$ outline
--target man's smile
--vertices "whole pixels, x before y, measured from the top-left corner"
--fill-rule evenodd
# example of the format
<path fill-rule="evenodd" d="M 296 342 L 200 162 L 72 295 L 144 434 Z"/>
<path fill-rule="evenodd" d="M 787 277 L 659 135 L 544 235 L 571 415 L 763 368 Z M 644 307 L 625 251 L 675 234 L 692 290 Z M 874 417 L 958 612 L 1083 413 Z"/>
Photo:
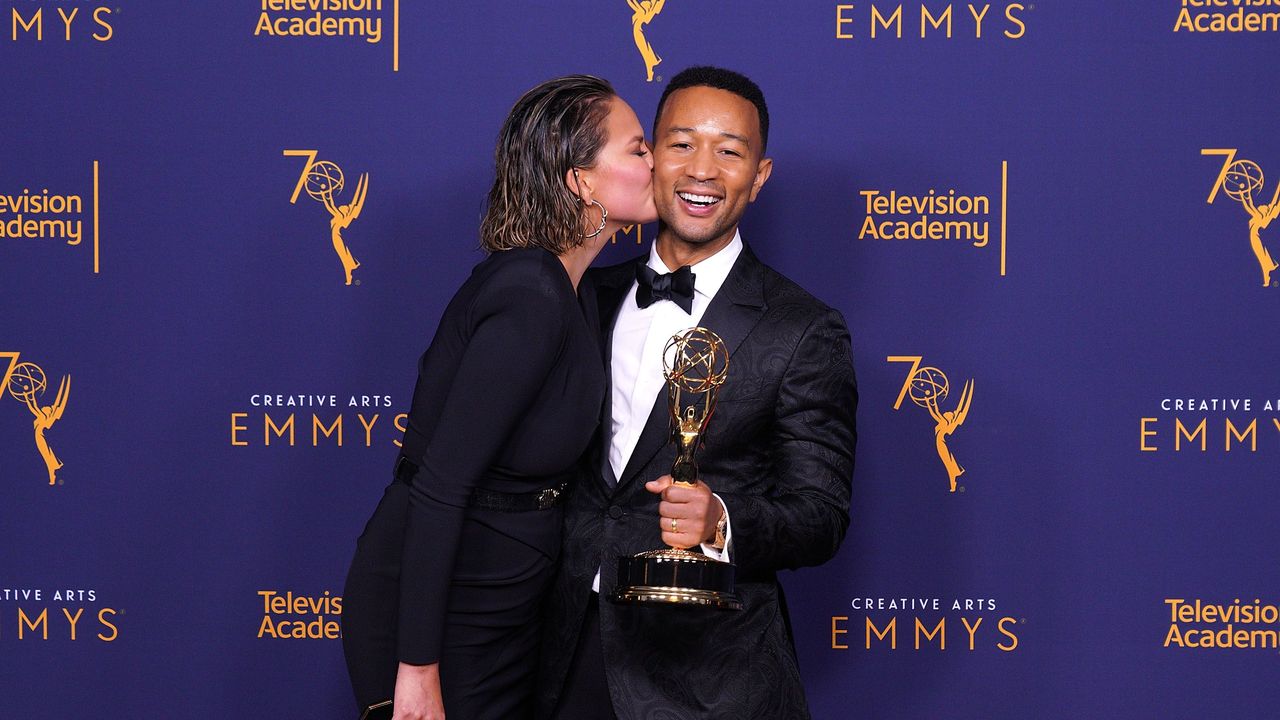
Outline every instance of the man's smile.
<path fill-rule="evenodd" d="M 684 211 L 690 215 L 697 217 L 704 217 L 713 213 L 716 205 L 723 199 L 722 195 L 705 192 L 677 191 L 676 194 Z"/>

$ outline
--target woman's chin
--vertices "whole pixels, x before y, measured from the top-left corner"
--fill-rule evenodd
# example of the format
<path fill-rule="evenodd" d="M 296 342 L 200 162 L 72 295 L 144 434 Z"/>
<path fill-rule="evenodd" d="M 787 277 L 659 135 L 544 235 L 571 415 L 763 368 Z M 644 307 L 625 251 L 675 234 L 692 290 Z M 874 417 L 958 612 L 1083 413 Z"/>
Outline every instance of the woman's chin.
<path fill-rule="evenodd" d="M 657 221 L 658 217 L 656 212 L 650 215 L 641 215 L 631 218 L 617 218 L 617 222 L 626 227 L 637 225 L 644 225 L 653 223 Z"/>

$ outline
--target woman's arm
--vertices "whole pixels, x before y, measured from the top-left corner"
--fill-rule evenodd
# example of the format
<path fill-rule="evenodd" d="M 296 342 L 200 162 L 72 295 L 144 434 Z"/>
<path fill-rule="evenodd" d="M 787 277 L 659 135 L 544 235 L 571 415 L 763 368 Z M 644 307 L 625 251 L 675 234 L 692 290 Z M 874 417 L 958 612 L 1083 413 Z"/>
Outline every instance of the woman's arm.
<path fill-rule="evenodd" d="M 417 408 L 413 411 L 439 414 L 432 437 L 421 457 L 409 458 L 420 467 L 411 484 L 403 550 L 398 628 L 398 660 L 411 665 L 422 666 L 438 663 L 449 587 L 467 503 L 477 482 L 494 461 L 537 396 L 564 343 L 565 328 L 562 304 L 546 266 L 515 265 L 499 269 L 474 300 L 466 321 L 472 329 L 446 399 L 438 408 Z M 424 366 L 420 372 L 431 373 L 433 368 Z"/>

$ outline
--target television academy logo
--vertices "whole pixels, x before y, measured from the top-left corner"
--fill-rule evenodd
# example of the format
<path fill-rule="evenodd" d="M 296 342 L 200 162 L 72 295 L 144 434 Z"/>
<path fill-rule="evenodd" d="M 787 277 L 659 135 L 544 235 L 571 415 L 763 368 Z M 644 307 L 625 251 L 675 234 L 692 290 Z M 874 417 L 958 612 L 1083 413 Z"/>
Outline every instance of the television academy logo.
<path fill-rule="evenodd" d="M 346 285 L 353 285 L 353 273 L 360 265 L 347 245 L 343 233 L 360 215 L 366 198 L 368 187 L 368 173 L 363 173 L 358 180 L 350 202 L 340 205 L 334 199 L 345 188 L 345 177 L 341 168 L 335 163 L 325 160 L 317 161 L 317 150 L 284 150 L 282 155 L 306 157 L 307 161 L 290 198 L 290 203 L 295 204 L 303 187 L 312 199 L 322 203 L 330 216 L 330 238 L 331 244 L 343 267 Z M 360 284 L 357 279 L 354 284 Z"/>
<path fill-rule="evenodd" d="M 31 362 L 18 363 L 20 352 L 0 352 L 0 359 L 8 359 L 0 386 L 11 397 L 24 405 L 33 416 L 34 443 L 46 466 L 49 485 L 62 484 L 55 475 L 64 464 L 57 458 L 45 435 L 64 414 L 69 397 L 70 385 L 70 375 L 63 376 L 55 400 L 50 404 L 43 406 L 39 400 L 45 395 L 48 388 L 47 375 L 41 367 Z"/>
<path fill-rule="evenodd" d="M 1173 29 L 1174 33 L 1183 32 L 1194 34 L 1230 34 L 1273 32 L 1280 31 L 1280 0 L 1174 0 L 1179 10 Z"/>
<path fill-rule="evenodd" d="M 948 245 L 959 245 L 983 252 L 996 247 L 992 242 L 998 235 L 999 275 L 1005 278 L 1007 271 L 1009 173 L 1007 161 L 1001 161 L 999 197 L 990 192 L 961 192 L 944 184 L 935 185 L 920 193 L 920 188 L 907 191 L 879 184 L 859 190 L 858 205 L 862 206 L 865 214 L 856 236 L 857 241 L 913 241 L 933 241 Z"/>
<path fill-rule="evenodd" d="M 634 42 L 645 65 L 647 82 L 653 82 L 655 78 L 654 68 L 663 61 L 657 54 L 649 42 L 644 33 L 645 26 L 652 22 L 664 8 L 665 0 L 626 0 L 633 14 L 631 18 Z"/>
<path fill-rule="evenodd" d="M 1273 651 L 1280 648 L 1280 606 L 1256 597 L 1251 599 L 1236 597 L 1230 602 L 1189 598 L 1165 598 L 1163 602 L 1167 607 L 1169 627 L 1163 642 L 1163 648 L 1224 649 L 1261 649 Z"/>
<path fill-rule="evenodd" d="M 1279 266 L 1262 238 L 1262 233 L 1280 214 L 1280 183 L 1277 184 L 1268 204 L 1257 204 L 1256 196 L 1264 190 L 1264 176 L 1261 167 L 1255 162 L 1245 159 L 1236 159 L 1238 148 L 1206 148 L 1201 150 L 1201 155 L 1217 155 L 1223 157 L 1223 164 L 1208 197 L 1208 204 L 1214 203 L 1219 190 L 1240 204 L 1247 215 L 1250 247 L 1260 267 L 1263 287 L 1280 285 L 1279 281 L 1273 281 L 1272 274 Z"/>
<path fill-rule="evenodd" d="M 909 396 L 915 404 L 927 410 L 935 423 L 934 433 L 936 451 L 949 479 L 949 492 L 957 492 L 957 479 L 966 472 L 950 450 L 947 443 L 949 437 L 966 422 L 972 401 L 974 380 L 970 378 L 964 385 L 954 410 L 942 411 L 938 403 L 946 399 L 950 391 L 950 383 L 945 373 L 935 367 L 921 367 L 923 356 L 888 356 L 887 362 L 911 363 L 911 368 L 894 405 L 895 412 L 900 408 L 905 397 Z"/>
<path fill-rule="evenodd" d="M 254 26 L 254 36 L 288 39 L 303 38 L 331 38 L 364 40 L 367 44 L 376 45 L 383 42 L 385 13 L 383 0 L 261 0 L 258 18 Z M 400 38 L 400 0 L 392 0 L 388 4 L 391 10 L 392 72 L 399 72 Z"/>
<path fill-rule="evenodd" d="M 0 192 L 0 239 L 15 240 L 54 240 L 72 248 L 80 248 L 86 239 L 92 239 L 92 274 L 100 274 L 100 163 L 94 159 L 90 168 L 91 184 L 90 192 L 69 193 L 53 191 L 43 182 L 21 184 L 21 191 Z"/>
<path fill-rule="evenodd" d="M 321 595 L 310 595 L 272 589 L 263 589 L 256 592 L 262 603 L 262 616 L 256 637 L 260 639 L 339 639 L 341 635 L 342 598 L 325 589 Z"/>

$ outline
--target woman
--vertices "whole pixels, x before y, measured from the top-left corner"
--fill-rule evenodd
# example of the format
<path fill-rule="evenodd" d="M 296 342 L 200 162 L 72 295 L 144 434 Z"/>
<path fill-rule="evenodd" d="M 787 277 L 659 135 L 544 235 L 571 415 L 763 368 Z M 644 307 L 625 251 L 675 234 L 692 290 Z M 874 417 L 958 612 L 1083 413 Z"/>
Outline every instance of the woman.
<path fill-rule="evenodd" d="M 652 160 L 636 115 L 605 81 L 587 76 L 572 76 L 546 82 L 525 94 L 514 106 L 498 138 L 495 179 L 481 227 L 482 246 L 489 252 L 448 305 L 429 349 L 422 358 L 396 476 L 359 540 L 344 592 L 343 639 L 350 674 L 360 707 L 393 698 L 395 720 L 528 717 L 537 658 L 539 606 L 559 553 L 561 513 L 556 501 L 598 423 L 606 383 L 595 331 L 587 325 L 576 296 L 579 280 L 607 240 L 624 225 L 653 222 Z"/>

